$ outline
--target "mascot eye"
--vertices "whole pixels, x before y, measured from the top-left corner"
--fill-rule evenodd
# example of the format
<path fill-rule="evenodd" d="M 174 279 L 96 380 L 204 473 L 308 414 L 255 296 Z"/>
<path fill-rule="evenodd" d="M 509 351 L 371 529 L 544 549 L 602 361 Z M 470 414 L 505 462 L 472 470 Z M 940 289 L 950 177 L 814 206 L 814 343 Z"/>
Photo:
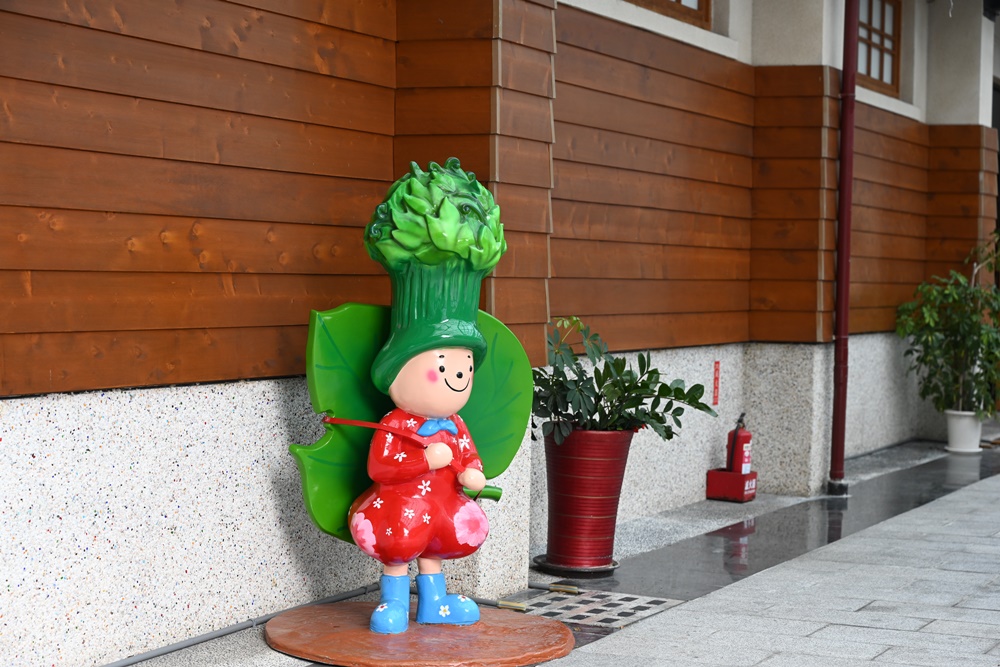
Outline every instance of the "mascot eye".
<path fill-rule="evenodd" d="M 439 372 L 444 373 L 446 369 L 445 370 L 445 366 L 441 365 L 440 367 L 439 365 Z"/>
<path fill-rule="evenodd" d="M 473 370 L 473 366 L 470 365 L 469 370 L 470 374 Z"/>

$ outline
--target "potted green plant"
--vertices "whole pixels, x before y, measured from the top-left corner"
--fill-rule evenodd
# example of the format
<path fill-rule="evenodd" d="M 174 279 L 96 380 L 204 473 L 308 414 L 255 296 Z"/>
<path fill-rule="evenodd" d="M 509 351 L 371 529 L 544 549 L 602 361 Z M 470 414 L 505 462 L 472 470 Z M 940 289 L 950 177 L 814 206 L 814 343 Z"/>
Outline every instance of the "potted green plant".
<path fill-rule="evenodd" d="M 945 412 L 948 426 L 948 451 L 960 453 L 976 453 L 980 451 L 982 420 L 997 415 L 997 392 L 1000 387 L 1000 292 L 995 285 L 983 284 L 982 277 L 983 269 L 991 269 L 996 263 L 996 246 L 984 244 L 976 249 L 969 277 L 953 269 L 947 278 L 936 276 L 916 288 L 913 300 L 898 307 L 896 332 L 909 341 L 904 355 L 912 360 L 908 371 L 918 374 L 921 397 L 932 401 L 936 409 Z"/>
<path fill-rule="evenodd" d="M 617 567 L 612 555 L 619 498 L 631 439 L 637 430 L 648 427 L 665 440 L 674 438 L 686 406 L 714 416 L 714 409 L 701 401 L 705 388 L 700 383 L 687 388 L 683 380 L 667 380 L 651 364 L 649 353 L 639 353 L 635 369 L 624 357 L 610 354 L 606 343 L 577 317 L 556 319 L 547 336 L 548 367 L 534 369 L 533 415 L 540 419 L 545 445 L 549 503 L 547 553 L 534 559 L 541 569 L 560 574 L 606 573 Z M 569 344 L 578 336 L 590 365 L 586 366 Z"/>

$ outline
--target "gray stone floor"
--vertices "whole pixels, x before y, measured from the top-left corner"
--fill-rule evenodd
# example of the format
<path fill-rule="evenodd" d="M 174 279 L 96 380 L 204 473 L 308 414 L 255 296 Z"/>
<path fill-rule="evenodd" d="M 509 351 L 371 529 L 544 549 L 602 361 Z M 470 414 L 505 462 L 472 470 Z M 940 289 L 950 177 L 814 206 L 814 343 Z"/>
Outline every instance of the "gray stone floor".
<path fill-rule="evenodd" d="M 992 477 L 877 525 L 690 602 L 669 609 L 574 651 L 569 657 L 548 663 L 554 667 L 719 665 L 729 667 L 741 665 L 848 667 L 879 664 L 976 667 L 1000 665 L 1000 511 L 1000 477 Z"/>

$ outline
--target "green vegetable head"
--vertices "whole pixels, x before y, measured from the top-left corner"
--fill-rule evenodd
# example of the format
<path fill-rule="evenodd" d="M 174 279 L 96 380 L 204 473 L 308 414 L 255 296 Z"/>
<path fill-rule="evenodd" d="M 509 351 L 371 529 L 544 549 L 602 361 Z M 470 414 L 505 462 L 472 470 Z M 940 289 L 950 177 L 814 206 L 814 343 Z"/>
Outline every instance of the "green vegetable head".
<path fill-rule="evenodd" d="M 499 209 L 490 192 L 477 181 L 473 173 L 463 171 L 458 158 L 448 158 L 443 167 L 434 162 L 429 163 L 428 171 L 423 171 L 416 162 L 411 162 L 411 171 L 392 185 L 385 200 L 378 206 L 365 232 L 365 245 L 371 257 L 385 266 L 390 272 L 411 263 L 438 265 L 448 262 L 462 262 L 472 270 L 486 273 L 494 267 L 506 249 Z"/>

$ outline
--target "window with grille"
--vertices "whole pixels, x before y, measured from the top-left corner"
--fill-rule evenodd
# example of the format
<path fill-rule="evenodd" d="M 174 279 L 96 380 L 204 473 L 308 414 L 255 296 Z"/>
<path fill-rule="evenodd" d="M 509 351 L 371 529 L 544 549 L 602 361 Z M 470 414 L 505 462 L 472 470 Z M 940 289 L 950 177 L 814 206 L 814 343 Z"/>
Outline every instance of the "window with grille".
<path fill-rule="evenodd" d="M 873 90 L 898 97 L 899 93 L 900 30 L 901 0 L 861 0 L 859 10 L 858 79 L 858 83 Z"/>
<path fill-rule="evenodd" d="M 687 22 L 706 29 L 711 29 L 711 0 L 629 0 L 632 4 Z"/>

